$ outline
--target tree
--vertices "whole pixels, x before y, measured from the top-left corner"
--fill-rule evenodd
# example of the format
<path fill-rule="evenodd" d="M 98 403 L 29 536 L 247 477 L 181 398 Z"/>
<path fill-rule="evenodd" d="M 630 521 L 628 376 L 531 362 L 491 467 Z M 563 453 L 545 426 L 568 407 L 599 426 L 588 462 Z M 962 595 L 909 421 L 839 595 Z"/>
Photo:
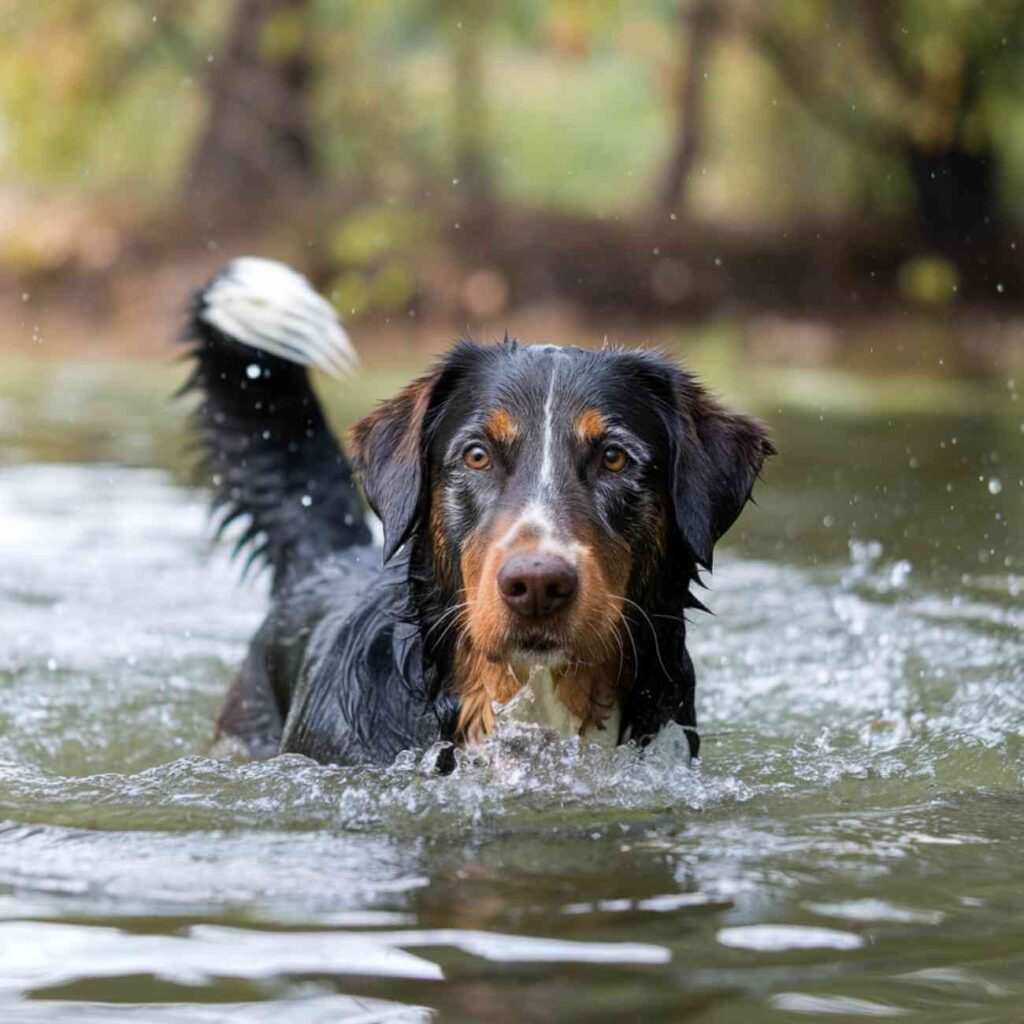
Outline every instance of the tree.
<path fill-rule="evenodd" d="M 308 120 L 307 101 L 313 75 L 310 53 L 310 0 L 236 0 L 225 42 L 211 63 L 206 82 L 209 99 L 209 112 L 186 179 L 190 189 L 201 194 L 252 201 L 310 185 L 315 177 L 314 151 Z"/>
<path fill-rule="evenodd" d="M 488 12 L 481 9 L 480 2 L 453 4 L 461 16 L 449 30 L 452 34 L 453 84 L 453 144 L 456 173 L 470 203 L 476 208 L 486 208 L 492 199 L 493 183 L 487 151 L 484 82 L 483 36 Z"/>
<path fill-rule="evenodd" d="M 681 204 L 689 175 L 700 151 L 703 125 L 702 104 L 709 52 L 719 25 L 719 17 L 716 0 L 680 0 L 678 16 L 685 53 L 677 103 L 675 137 L 659 193 L 660 205 L 667 210 L 675 209 Z"/>
<path fill-rule="evenodd" d="M 816 118 L 857 145 L 894 154 L 903 161 L 912 190 L 914 214 L 924 241 L 940 249 L 953 250 L 987 242 L 998 232 L 998 126 L 995 98 L 1020 87 L 1018 65 L 1024 19 L 1024 0 L 787 0 L 772 5 L 745 0 L 735 8 L 744 27 L 795 97 Z"/>

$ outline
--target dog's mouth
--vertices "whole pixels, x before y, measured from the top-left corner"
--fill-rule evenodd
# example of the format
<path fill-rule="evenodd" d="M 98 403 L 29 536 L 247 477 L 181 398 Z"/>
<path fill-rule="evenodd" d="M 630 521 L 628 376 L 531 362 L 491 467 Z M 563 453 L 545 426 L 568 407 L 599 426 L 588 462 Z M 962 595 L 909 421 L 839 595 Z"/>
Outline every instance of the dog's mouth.
<path fill-rule="evenodd" d="M 536 628 L 519 630 L 509 636 L 505 644 L 502 659 L 514 665 L 525 666 L 542 665 L 554 667 L 568 660 L 568 651 L 565 639 L 552 631 Z"/>
<path fill-rule="evenodd" d="M 541 631 L 531 631 L 514 638 L 511 647 L 515 650 L 519 650 L 529 653 L 545 653 L 560 649 L 561 641 L 551 635 Z"/>

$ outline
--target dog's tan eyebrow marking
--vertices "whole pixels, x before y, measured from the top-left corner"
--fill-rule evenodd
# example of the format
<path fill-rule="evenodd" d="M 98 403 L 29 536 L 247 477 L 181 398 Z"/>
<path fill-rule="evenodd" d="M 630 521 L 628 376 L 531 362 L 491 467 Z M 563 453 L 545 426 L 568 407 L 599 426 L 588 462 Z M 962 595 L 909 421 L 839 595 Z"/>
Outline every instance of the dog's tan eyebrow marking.
<path fill-rule="evenodd" d="M 582 442 L 589 442 L 598 439 L 607 431 L 607 425 L 605 419 L 598 410 L 591 408 L 584 411 L 576 420 L 575 429 L 577 435 Z"/>
<path fill-rule="evenodd" d="M 505 408 L 498 407 L 492 411 L 485 421 L 484 426 L 489 435 L 495 440 L 501 443 L 512 443 L 517 439 L 520 433 L 520 425 Z"/>

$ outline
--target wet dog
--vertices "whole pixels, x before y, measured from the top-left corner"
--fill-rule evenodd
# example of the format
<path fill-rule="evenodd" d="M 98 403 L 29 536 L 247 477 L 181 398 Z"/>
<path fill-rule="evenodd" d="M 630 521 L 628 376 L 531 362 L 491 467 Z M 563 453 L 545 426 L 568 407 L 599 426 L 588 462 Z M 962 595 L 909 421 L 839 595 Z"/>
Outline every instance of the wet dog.
<path fill-rule="evenodd" d="M 743 510 L 771 444 L 761 423 L 725 409 L 685 370 L 648 352 L 460 342 L 430 370 L 353 427 L 348 459 L 332 433 L 306 375 L 309 364 L 340 375 L 351 369 L 355 356 L 331 308 L 299 275 L 280 264 L 249 258 L 233 262 L 195 297 L 188 333 L 196 366 L 189 387 L 202 396 L 195 420 L 205 448 L 204 471 L 225 524 L 244 521 L 239 544 L 271 566 L 273 603 L 219 714 L 219 730 L 258 757 L 293 751 L 329 763 L 388 763 L 403 749 L 478 741 L 494 730 L 495 708 L 528 687 L 534 697 L 532 717 L 597 742 L 645 741 L 671 721 L 685 727 L 693 756 L 698 752 L 692 663 L 686 649 L 685 612 L 701 605 L 692 592 L 701 568 L 711 570 L 713 547 Z M 375 546 L 352 469 L 383 526 L 383 548 Z"/>

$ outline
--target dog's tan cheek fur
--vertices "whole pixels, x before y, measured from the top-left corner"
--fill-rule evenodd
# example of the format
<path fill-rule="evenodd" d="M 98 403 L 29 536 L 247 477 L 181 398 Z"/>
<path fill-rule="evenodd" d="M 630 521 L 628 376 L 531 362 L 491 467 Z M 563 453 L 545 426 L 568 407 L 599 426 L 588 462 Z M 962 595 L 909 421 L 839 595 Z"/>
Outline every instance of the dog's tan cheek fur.
<path fill-rule="evenodd" d="M 467 623 L 470 636 L 474 647 L 485 655 L 498 649 L 501 643 L 506 612 L 497 590 L 496 581 L 500 556 L 489 536 L 473 533 L 464 544 L 460 560 L 460 565 L 467 606 Z"/>
<path fill-rule="evenodd" d="M 576 531 L 580 546 L 577 567 L 580 583 L 580 593 L 570 629 L 581 655 L 566 668 L 557 681 L 558 695 L 573 715 L 582 721 L 582 732 L 590 728 L 603 728 L 603 721 L 618 702 L 621 661 L 623 597 L 629 578 L 631 559 L 628 547 L 596 536 L 591 528 L 584 527 Z"/>
<path fill-rule="evenodd" d="M 439 580 L 449 588 L 454 590 L 455 584 L 452 559 L 443 517 L 443 488 L 436 484 L 431 493 L 430 524 L 430 534 L 434 568 Z"/>

